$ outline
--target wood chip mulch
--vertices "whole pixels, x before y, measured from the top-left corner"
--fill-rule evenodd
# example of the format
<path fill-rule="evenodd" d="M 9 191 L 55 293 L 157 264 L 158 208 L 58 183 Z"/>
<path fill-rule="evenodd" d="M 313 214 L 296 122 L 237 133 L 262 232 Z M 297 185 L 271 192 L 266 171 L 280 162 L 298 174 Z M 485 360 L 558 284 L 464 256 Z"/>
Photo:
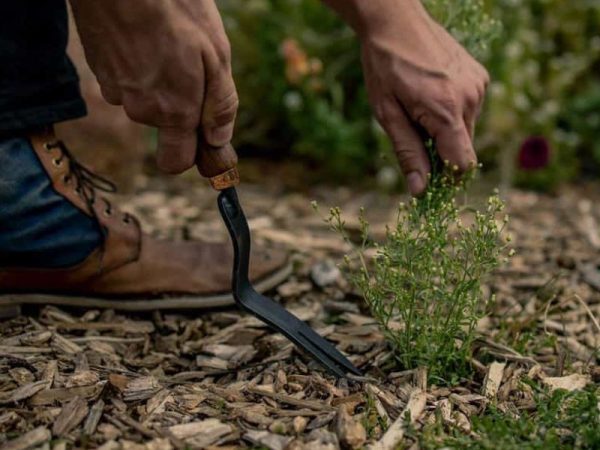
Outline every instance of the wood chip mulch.
<path fill-rule="evenodd" d="M 324 205 L 341 205 L 350 227 L 359 207 L 365 205 L 373 222 L 374 237 L 381 237 L 399 199 L 371 193 L 357 194 L 345 189 L 317 190 L 310 196 L 249 187 L 242 190 L 242 201 L 250 220 L 256 242 L 273 241 L 294 249 L 297 268 L 293 276 L 271 294 L 339 347 L 365 373 L 365 378 L 334 380 L 280 335 L 273 333 L 256 319 L 233 308 L 207 312 L 169 311 L 140 315 L 112 311 L 59 309 L 50 305 L 0 323 L 0 449 L 19 450 L 30 448 L 172 449 L 253 447 L 274 449 L 396 448 L 401 442 L 409 448 L 405 418 L 408 411 L 415 430 L 437 418 L 472 434 L 471 419 L 493 402 L 502 410 L 517 411 L 533 407 L 533 395 L 520 380 L 526 376 L 556 388 L 577 389 L 600 379 L 597 348 L 600 342 L 600 206 L 574 190 L 552 197 L 515 191 L 508 196 L 515 256 L 485 287 L 499 298 L 493 314 L 480 322 L 481 334 L 473 360 L 475 376 L 450 387 L 428 385 L 426 369 L 395 370 L 393 354 L 359 298 L 335 266 L 346 249 L 313 212 L 309 201 L 316 197 Z M 126 208 L 140 216 L 146 229 L 177 239 L 226 237 L 214 206 L 214 194 L 204 188 L 165 191 L 148 181 L 138 195 L 123 199 Z M 521 342 L 519 351 L 506 342 Z"/>

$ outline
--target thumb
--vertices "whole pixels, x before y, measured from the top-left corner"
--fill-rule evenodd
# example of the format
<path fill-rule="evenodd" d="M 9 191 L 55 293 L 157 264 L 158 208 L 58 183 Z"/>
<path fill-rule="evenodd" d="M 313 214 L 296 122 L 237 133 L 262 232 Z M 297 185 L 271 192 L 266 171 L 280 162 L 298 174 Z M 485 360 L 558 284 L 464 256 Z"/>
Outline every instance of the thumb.
<path fill-rule="evenodd" d="M 158 129 L 158 138 L 157 165 L 164 172 L 172 174 L 178 174 L 192 167 L 195 163 L 197 140 L 197 130 L 194 129 L 190 130 L 182 128 L 172 127 L 163 127 Z"/>
<path fill-rule="evenodd" d="M 431 169 L 428 156 L 422 139 L 416 129 L 414 125 L 400 105 L 396 105 L 387 112 L 383 126 L 392 141 L 395 152 L 401 169 L 406 179 L 410 193 L 414 196 L 420 195 L 425 190 L 427 183 L 427 176 Z"/>
<path fill-rule="evenodd" d="M 220 147 L 229 143 L 232 138 L 234 126 L 238 105 L 238 98 L 234 82 L 229 69 L 220 71 L 217 73 L 207 75 L 207 82 L 201 122 L 205 140 L 209 144 L 216 147 Z"/>

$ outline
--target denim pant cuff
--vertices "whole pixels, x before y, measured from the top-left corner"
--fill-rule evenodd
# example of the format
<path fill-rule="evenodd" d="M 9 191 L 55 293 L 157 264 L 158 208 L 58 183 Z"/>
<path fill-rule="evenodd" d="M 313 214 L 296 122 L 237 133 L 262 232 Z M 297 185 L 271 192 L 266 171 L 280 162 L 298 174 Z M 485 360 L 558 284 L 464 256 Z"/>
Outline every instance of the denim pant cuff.
<path fill-rule="evenodd" d="M 28 140 L 20 137 L 0 139 L 0 266 L 5 267 L 36 268 L 61 268 L 73 266 L 81 262 L 94 250 L 100 246 L 103 239 L 100 228 L 95 220 L 76 207 L 53 189 L 51 181 Z"/>

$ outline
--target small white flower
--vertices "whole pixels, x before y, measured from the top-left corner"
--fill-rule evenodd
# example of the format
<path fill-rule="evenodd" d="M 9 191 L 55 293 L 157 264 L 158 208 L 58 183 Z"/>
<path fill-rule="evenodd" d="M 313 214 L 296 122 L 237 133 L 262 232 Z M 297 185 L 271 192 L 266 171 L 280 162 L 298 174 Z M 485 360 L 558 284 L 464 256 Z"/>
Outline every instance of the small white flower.
<path fill-rule="evenodd" d="M 388 166 L 384 166 L 386 167 L 381 168 L 377 174 L 377 181 L 379 186 L 385 189 L 391 189 L 397 184 L 398 180 L 398 171 L 394 167 Z"/>
<path fill-rule="evenodd" d="M 303 105 L 303 99 L 301 95 L 296 91 L 290 91 L 285 94 L 283 98 L 283 103 L 288 109 L 293 111 L 297 111 L 301 109 Z"/>

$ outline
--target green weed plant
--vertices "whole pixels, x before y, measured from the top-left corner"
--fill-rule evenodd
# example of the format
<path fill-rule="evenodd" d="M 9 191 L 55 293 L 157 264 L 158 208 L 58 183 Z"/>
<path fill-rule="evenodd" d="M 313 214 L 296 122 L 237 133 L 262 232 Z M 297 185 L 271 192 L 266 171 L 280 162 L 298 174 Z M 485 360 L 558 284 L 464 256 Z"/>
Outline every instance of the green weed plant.
<path fill-rule="evenodd" d="M 507 257 L 513 253 L 501 239 L 509 216 L 500 217 L 505 206 L 496 192 L 487 199 L 487 206 L 480 211 L 459 204 L 456 197 L 464 193 L 467 185 L 475 173 L 474 169 L 457 181 L 457 169 L 446 164 L 444 168 L 432 174 L 426 195 L 399 205 L 396 223 L 387 230 L 385 242 L 372 244 L 369 237 L 369 225 L 361 212 L 361 242 L 354 254 L 345 258 L 350 280 L 363 295 L 373 316 L 393 348 L 397 359 L 405 369 L 427 366 L 432 379 L 449 381 L 452 377 L 464 375 L 468 372 L 471 349 L 477 323 L 483 316 L 490 299 L 482 296 L 482 280 Z M 332 208 L 326 221 L 350 243 L 350 238 L 339 208 Z M 366 254 L 374 252 L 375 256 L 370 259 Z"/>

